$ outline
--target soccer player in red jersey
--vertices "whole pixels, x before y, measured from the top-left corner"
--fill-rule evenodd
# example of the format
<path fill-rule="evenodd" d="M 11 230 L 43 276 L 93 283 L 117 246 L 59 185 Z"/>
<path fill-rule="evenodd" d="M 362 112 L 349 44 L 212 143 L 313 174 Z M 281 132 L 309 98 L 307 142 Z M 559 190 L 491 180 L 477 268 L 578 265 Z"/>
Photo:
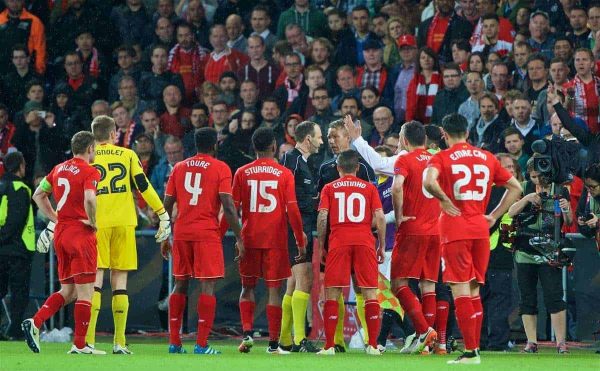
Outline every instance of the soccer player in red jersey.
<path fill-rule="evenodd" d="M 42 212 L 56 225 L 54 231 L 54 243 L 58 266 L 58 274 L 61 285 L 61 289 L 50 296 L 32 318 L 23 321 L 22 326 L 28 347 L 35 353 L 40 353 L 39 330 L 44 322 L 56 313 L 61 307 L 74 301 L 74 319 L 75 325 L 73 345 L 69 354 L 106 354 L 106 352 L 94 349 L 86 344 L 85 338 L 91 314 L 91 302 L 97 262 L 96 227 L 96 193 L 100 175 L 97 169 L 90 165 L 95 155 L 95 141 L 92 133 L 83 131 L 75 134 L 71 141 L 71 147 L 74 158 L 57 165 L 42 181 L 33 195 L 33 199 Z M 51 193 L 57 201 L 56 212 L 52 207 L 49 198 Z"/>
<path fill-rule="evenodd" d="M 352 150 L 348 150 L 339 154 L 337 161 L 337 168 L 340 175 L 339 179 L 325 185 L 321 192 L 317 228 L 321 250 L 325 254 L 324 250 L 327 226 L 330 223 L 329 246 L 326 258 L 324 283 L 326 291 L 326 300 L 324 310 L 326 345 L 317 355 L 335 355 L 335 332 L 338 321 L 338 300 L 343 287 L 349 287 L 351 271 L 353 269 L 358 287 L 360 287 L 365 299 L 365 312 L 370 344 L 365 348 L 368 355 L 382 355 L 377 348 L 377 338 L 380 322 L 380 307 L 375 295 L 378 285 L 378 263 L 383 263 L 384 255 L 386 225 L 381 203 L 376 186 L 356 177 L 359 165 L 359 154 Z M 374 219 L 376 224 L 379 241 L 375 249 L 375 239 L 370 229 Z"/>
<path fill-rule="evenodd" d="M 417 337 L 413 337 L 413 341 L 407 341 L 401 353 L 421 353 L 428 347 L 432 347 L 438 335 L 433 328 L 435 322 L 436 306 L 435 283 L 437 282 L 441 253 L 438 226 L 440 211 L 439 203 L 423 187 L 423 180 L 428 161 L 433 157 L 425 148 L 427 138 L 424 125 L 419 122 L 411 121 L 403 125 L 400 134 L 400 140 L 409 153 L 396 159 L 394 170 L 395 174 L 392 189 L 392 197 L 397 227 L 391 265 L 391 287 L 415 327 Z M 422 303 L 411 290 L 408 284 L 411 278 L 419 281 Z"/>
<path fill-rule="evenodd" d="M 169 324 L 170 340 L 169 353 L 186 353 L 181 344 L 180 331 L 190 278 L 200 279 L 200 293 L 197 304 L 198 322 L 196 343 L 194 350 L 194 354 L 221 354 L 208 344 L 208 337 L 215 318 L 216 300 L 214 294 L 217 281 L 223 278 L 225 273 L 223 251 L 219 226 L 219 212 L 222 205 L 225 217 L 237 239 L 238 258 L 244 255 L 244 247 L 240 237 L 240 227 L 231 193 L 231 171 L 228 165 L 214 157 L 217 146 L 217 133 L 215 129 L 206 127 L 197 130 L 194 135 L 197 154 L 175 165 L 168 181 L 165 193 L 164 206 L 170 216 L 177 202 L 178 213 L 174 228 L 174 240 L 172 248 L 173 260 L 173 274 L 175 278 L 175 288 L 169 299 Z M 170 247 L 168 243 L 163 243 L 161 249 L 164 257 L 168 258 Z"/>
<path fill-rule="evenodd" d="M 233 197 L 236 207 L 241 210 L 242 220 L 242 238 L 246 251 L 245 256 L 238 261 L 242 285 L 239 305 L 244 336 L 238 351 L 248 353 L 253 344 L 252 334 L 255 303 L 255 289 L 258 277 L 265 281 L 268 291 L 268 300 L 266 308 L 269 332 L 269 346 L 266 353 L 273 354 L 291 354 L 279 346 L 282 313 L 281 300 L 281 286 L 291 274 L 288 252 L 288 242 L 287 229 L 288 221 L 293 231 L 298 249 L 297 261 L 301 261 L 304 257 L 307 238 L 303 231 L 302 219 L 297 203 L 295 189 L 294 175 L 289 169 L 273 160 L 278 148 L 273 131 L 268 128 L 258 128 L 252 136 L 252 141 L 257 157 L 255 161 L 240 168 L 235 174 L 233 184 Z"/>
<path fill-rule="evenodd" d="M 507 171 L 491 153 L 473 146 L 467 143 L 467 120 L 459 114 L 449 114 L 442 119 L 444 138 L 449 148 L 433 156 L 429 163 L 425 176 L 424 185 L 426 190 L 439 200 L 443 211 L 439 220 L 440 237 L 442 245 L 442 264 L 443 280 L 450 285 L 453 294 L 458 324 L 464 337 L 465 351 L 460 357 L 447 363 L 480 364 L 479 339 L 483 315 L 483 311 L 478 289 L 484 282 L 490 253 L 489 242 L 489 229 L 521 195 L 521 184 Z M 493 184 L 507 188 L 507 193 L 497 207 L 490 214 L 484 215 Z"/>

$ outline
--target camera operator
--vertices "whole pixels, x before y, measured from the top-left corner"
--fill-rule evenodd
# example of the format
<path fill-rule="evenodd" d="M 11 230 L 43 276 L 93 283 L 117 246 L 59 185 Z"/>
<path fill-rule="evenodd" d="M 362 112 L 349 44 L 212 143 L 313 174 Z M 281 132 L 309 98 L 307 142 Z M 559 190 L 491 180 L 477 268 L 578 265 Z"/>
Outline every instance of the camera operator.
<path fill-rule="evenodd" d="M 597 247 L 600 251 L 600 227 L 599 223 L 600 213 L 600 163 L 596 163 L 589 166 L 584 173 L 584 182 L 585 188 L 580 199 L 577 209 L 577 223 L 581 234 L 589 238 L 595 238 Z"/>
<path fill-rule="evenodd" d="M 552 182 L 547 174 L 543 174 L 535 170 L 534 161 L 539 155 L 535 154 L 527 163 L 527 172 L 530 180 L 523 183 L 523 198 L 510 207 L 508 215 L 513 218 L 527 218 L 530 214 L 529 223 L 516 236 L 513 245 L 516 249 L 515 257 L 517 269 L 517 278 L 520 295 L 520 311 L 527 338 L 527 344 L 523 350 L 527 353 L 537 353 L 537 281 L 541 282 L 545 306 L 551 317 L 551 322 L 555 333 L 558 354 L 569 353 L 565 342 L 566 326 L 566 304 L 562 297 L 562 281 L 561 268 L 549 265 L 549 259 L 541 252 L 530 244 L 530 239 L 537 234 L 552 235 L 554 228 L 554 197 L 558 194 L 560 201 L 561 214 L 560 223 L 570 224 L 572 220 L 568 190 L 560 185 Z"/>

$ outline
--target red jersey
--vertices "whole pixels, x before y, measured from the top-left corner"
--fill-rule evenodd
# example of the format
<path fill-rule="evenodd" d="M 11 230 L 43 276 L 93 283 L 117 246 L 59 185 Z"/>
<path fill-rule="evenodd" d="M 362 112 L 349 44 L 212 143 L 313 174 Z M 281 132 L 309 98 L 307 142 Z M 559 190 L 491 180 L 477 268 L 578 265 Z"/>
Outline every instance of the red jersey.
<path fill-rule="evenodd" d="M 438 222 L 441 210 L 439 202 L 428 192 L 423 188 L 423 181 L 428 162 L 434 156 L 424 149 L 418 149 L 402 156 L 399 156 L 394 165 L 394 171 L 396 175 L 400 175 L 405 178 L 403 186 L 403 216 L 414 216 L 415 220 L 410 220 L 402 223 L 396 233 L 401 233 L 404 235 L 439 235 Z"/>
<path fill-rule="evenodd" d="M 287 231 L 288 217 L 297 240 L 303 243 L 302 232 L 302 222 L 296 199 L 294 176 L 290 170 L 279 164 L 274 159 L 260 158 L 238 169 L 234 177 L 233 186 L 233 198 L 237 208 L 242 207 L 242 229 L 241 233 L 245 248 L 280 248 L 287 249 L 288 234 L 281 231 Z"/>
<path fill-rule="evenodd" d="M 47 175 L 45 179 L 51 186 L 52 192 L 57 203 L 56 208 L 58 216 L 58 223 L 72 224 L 76 224 L 88 219 L 84 206 L 84 194 L 86 190 L 91 190 L 96 191 L 98 183 L 100 180 L 100 174 L 97 169 L 83 160 L 77 158 L 73 158 L 54 167 L 52 171 Z"/>
<path fill-rule="evenodd" d="M 512 176 L 507 170 L 503 168 L 492 153 L 466 143 L 458 143 L 453 146 L 434 155 L 428 165 L 435 168 L 439 171 L 438 181 L 442 189 L 460 211 L 462 215 L 454 217 L 442 212 L 439 221 L 439 226 L 441 242 L 446 243 L 458 240 L 463 240 L 489 238 L 489 226 L 484 216 L 489 199 L 492 184 L 501 185 L 505 184 Z"/>
<path fill-rule="evenodd" d="M 178 213 L 174 228 L 174 240 L 196 241 L 198 236 L 197 230 L 219 230 L 219 222 L 218 217 L 221 207 L 219 194 L 231 194 L 231 170 L 225 163 L 207 154 L 197 154 L 175 165 L 167 183 L 165 195 L 174 197 L 178 207 Z"/>
<path fill-rule="evenodd" d="M 374 246 L 375 239 L 371 231 L 372 222 L 375 211 L 383 209 L 376 186 L 352 175 L 348 175 L 325 185 L 321 192 L 321 198 L 319 210 L 328 210 L 330 230 L 329 242 L 330 246 L 341 245 L 361 245 Z"/>

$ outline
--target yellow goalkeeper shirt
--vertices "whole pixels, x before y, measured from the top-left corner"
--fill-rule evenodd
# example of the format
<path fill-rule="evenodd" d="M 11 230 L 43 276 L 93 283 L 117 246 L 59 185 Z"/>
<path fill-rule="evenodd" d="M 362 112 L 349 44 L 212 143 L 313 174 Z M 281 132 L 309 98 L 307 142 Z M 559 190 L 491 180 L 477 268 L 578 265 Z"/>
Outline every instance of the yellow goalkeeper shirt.
<path fill-rule="evenodd" d="M 144 199 L 153 210 L 158 213 L 163 212 L 163 205 L 159 197 L 145 175 L 140 161 L 135 152 L 129 149 L 111 144 L 97 144 L 96 153 L 93 165 L 99 170 L 101 178 L 97 189 L 97 228 L 105 228 L 117 226 L 137 226 L 137 215 L 135 201 L 135 192 L 139 190 Z"/>

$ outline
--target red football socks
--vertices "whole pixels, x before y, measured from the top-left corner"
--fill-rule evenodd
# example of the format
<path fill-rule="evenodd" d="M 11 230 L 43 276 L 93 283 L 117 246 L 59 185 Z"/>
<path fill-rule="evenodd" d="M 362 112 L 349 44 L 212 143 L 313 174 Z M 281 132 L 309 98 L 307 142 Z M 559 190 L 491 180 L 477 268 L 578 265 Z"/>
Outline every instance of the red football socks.
<path fill-rule="evenodd" d="M 215 316 L 216 300 L 215 296 L 202 294 L 198 296 L 197 307 L 198 318 L 197 331 L 197 338 L 196 343 L 202 347 L 207 347 L 208 337 L 213 325 Z"/>
<path fill-rule="evenodd" d="M 430 293 L 426 293 L 422 295 L 422 306 L 423 314 L 427 323 L 429 327 L 434 327 L 436 316 L 436 296 L 434 291 Z"/>
<path fill-rule="evenodd" d="M 475 336 L 476 340 L 477 348 L 479 348 L 480 344 L 481 333 L 483 320 L 483 308 L 480 296 L 474 296 L 476 297 L 471 297 L 471 299 L 475 314 Z"/>
<path fill-rule="evenodd" d="M 369 343 L 372 347 L 377 348 L 377 338 L 379 334 L 381 321 L 380 320 L 380 306 L 378 300 L 365 300 L 365 315 L 367 324 L 369 339 Z"/>
<path fill-rule="evenodd" d="M 239 303 L 242 326 L 244 332 L 251 331 L 253 330 L 253 323 L 254 315 L 255 303 L 251 301 L 240 301 Z"/>
<path fill-rule="evenodd" d="M 65 303 L 63 296 L 59 292 L 55 292 L 46 300 L 42 306 L 38 311 L 33 317 L 34 325 L 39 329 L 43 324 L 47 320 L 57 312 Z"/>
<path fill-rule="evenodd" d="M 186 301 L 186 295 L 177 293 L 172 293 L 169 298 L 169 333 L 170 339 L 169 341 L 171 345 L 182 346 L 181 340 L 180 333 Z"/>
<path fill-rule="evenodd" d="M 410 289 L 408 286 L 400 286 L 396 292 L 396 296 L 399 300 L 401 305 L 411 320 L 415 329 L 417 334 L 422 334 L 426 333 L 429 326 L 423 314 L 421 304 L 416 296 Z"/>
<path fill-rule="evenodd" d="M 267 305 L 266 307 L 267 321 L 268 319 L 269 341 L 278 341 L 281 329 L 282 310 L 281 306 Z"/>
<path fill-rule="evenodd" d="M 86 345 L 85 339 L 89 324 L 91 315 L 91 302 L 89 301 L 77 300 L 74 306 L 74 321 L 75 325 L 74 334 L 74 339 L 73 344 L 79 349 L 83 349 Z"/>
<path fill-rule="evenodd" d="M 454 300 L 456 311 L 456 316 L 459 327 L 462 333 L 465 347 L 465 350 L 471 351 L 477 348 L 477 343 L 475 334 L 476 324 L 475 313 L 470 296 L 463 296 L 459 297 L 455 297 Z"/>
<path fill-rule="evenodd" d="M 338 321 L 338 300 L 326 300 L 324 307 L 324 321 L 326 340 L 325 349 L 331 348 L 335 346 L 335 333 Z"/>
<path fill-rule="evenodd" d="M 450 303 L 444 300 L 437 301 L 435 324 L 435 329 L 438 334 L 439 343 L 445 345 L 446 343 L 446 339 L 447 325 L 449 313 Z"/>

